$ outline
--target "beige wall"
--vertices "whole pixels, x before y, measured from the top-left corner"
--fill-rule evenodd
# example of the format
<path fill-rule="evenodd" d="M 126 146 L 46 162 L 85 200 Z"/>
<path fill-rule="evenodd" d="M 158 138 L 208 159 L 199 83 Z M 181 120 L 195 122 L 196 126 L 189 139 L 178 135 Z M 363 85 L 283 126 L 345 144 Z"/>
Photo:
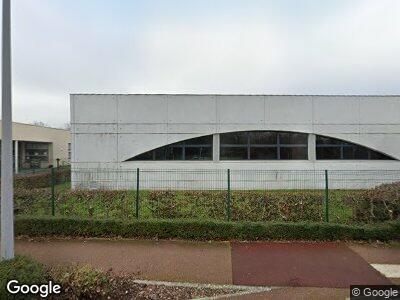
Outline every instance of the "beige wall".
<path fill-rule="evenodd" d="M 56 159 L 59 158 L 61 163 L 63 162 L 68 163 L 68 145 L 71 141 L 70 136 L 70 132 L 67 130 L 53 128 L 33 125 L 13 122 L 12 132 L 13 140 L 24 141 L 42 142 L 46 142 L 51 143 L 50 158 L 50 163 L 56 165 Z M 0 135 L 1 133 L 1 121 L 0 123 Z"/>

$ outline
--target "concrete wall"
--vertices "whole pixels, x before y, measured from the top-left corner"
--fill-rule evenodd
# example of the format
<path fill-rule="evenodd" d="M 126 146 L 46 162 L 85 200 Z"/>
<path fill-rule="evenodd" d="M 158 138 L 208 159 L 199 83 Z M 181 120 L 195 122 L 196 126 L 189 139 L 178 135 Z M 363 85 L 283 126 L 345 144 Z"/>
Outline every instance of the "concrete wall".
<path fill-rule="evenodd" d="M 20 123 L 13 122 L 12 127 L 12 134 L 13 140 L 22 141 L 38 142 L 42 142 L 51 143 L 50 150 L 50 164 L 56 164 L 56 159 L 59 158 L 61 162 L 68 163 L 68 145 L 71 141 L 71 136 L 69 131 L 67 130 L 53 128 L 28 124 Z M 1 133 L 1 121 L 0 123 L 0 135 Z"/>
<path fill-rule="evenodd" d="M 186 139 L 211 134 L 248 130 L 268 130 L 291 131 L 325 135 L 359 144 L 400 159 L 400 96 L 267 96 L 205 95 L 101 95 L 77 94 L 71 96 L 72 151 L 72 168 L 105 168 L 129 170 L 137 168 L 148 169 L 218 169 L 277 170 L 400 170 L 400 161 L 356 160 L 315 161 L 315 150 L 309 147 L 310 160 L 306 161 L 168 161 L 163 162 L 153 161 L 138 162 L 125 160 L 152 149 Z M 308 145 L 313 143 L 312 134 Z"/>

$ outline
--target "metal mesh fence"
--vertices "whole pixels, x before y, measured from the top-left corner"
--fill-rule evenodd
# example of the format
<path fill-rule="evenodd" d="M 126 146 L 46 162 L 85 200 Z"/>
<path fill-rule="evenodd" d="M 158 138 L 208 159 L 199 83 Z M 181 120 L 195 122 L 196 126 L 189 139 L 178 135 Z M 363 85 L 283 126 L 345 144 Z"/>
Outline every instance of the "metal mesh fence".
<path fill-rule="evenodd" d="M 327 171 L 327 178 L 324 170 L 230 170 L 228 180 L 228 170 L 224 169 L 137 169 L 131 170 L 113 169 L 73 169 L 71 176 L 72 188 L 95 189 L 128 190 L 133 190 L 137 188 L 137 181 L 139 172 L 139 188 L 146 190 L 227 190 L 229 180 L 231 190 L 286 190 L 325 189 L 326 180 L 328 179 L 330 189 L 368 189 L 384 183 L 392 183 L 400 180 L 400 170 L 337 170 Z"/>
<path fill-rule="evenodd" d="M 129 220 L 140 218 L 156 218 L 163 219 L 190 218 L 240 221 L 275 221 L 286 222 L 309 221 L 326 221 L 342 223 L 361 222 L 372 222 L 392 219 L 399 215 L 398 198 L 398 190 L 400 186 L 400 170 L 370 170 L 366 171 L 354 170 L 286 170 L 172 169 L 71 169 L 53 168 L 50 173 L 38 174 L 19 179 L 15 195 L 16 207 L 21 214 L 75 216 L 89 218 L 115 218 Z M 383 188 L 370 194 L 370 190 L 380 185 L 398 182 L 389 188 Z M 377 203 L 370 203 L 370 195 L 379 195 Z M 385 203 L 379 202 L 382 197 L 381 191 L 390 191 L 385 194 Z"/>

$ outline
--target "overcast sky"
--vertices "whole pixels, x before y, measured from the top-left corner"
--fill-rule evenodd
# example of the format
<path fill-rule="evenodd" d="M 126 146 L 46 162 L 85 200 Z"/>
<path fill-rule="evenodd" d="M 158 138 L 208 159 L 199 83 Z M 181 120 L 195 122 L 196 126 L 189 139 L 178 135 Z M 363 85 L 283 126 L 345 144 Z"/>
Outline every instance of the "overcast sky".
<path fill-rule="evenodd" d="M 40 121 L 53 126 L 60 126 L 69 121 L 69 93 L 220 93 L 271 94 L 400 94 L 400 0 L 394 0 L 303 0 L 270 1 L 244 0 L 155 1 L 113 0 L 12 0 L 13 84 L 14 120 L 22 122 Z"/>

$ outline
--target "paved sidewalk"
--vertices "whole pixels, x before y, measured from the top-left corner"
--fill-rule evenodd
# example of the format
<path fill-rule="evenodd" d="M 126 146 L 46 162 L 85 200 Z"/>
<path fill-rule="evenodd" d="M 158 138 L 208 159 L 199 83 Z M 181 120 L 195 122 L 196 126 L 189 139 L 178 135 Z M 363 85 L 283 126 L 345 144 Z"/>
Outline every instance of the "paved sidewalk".
<path fill-rule="evenodd" d="M 160 241 L 124 240 L 84 239 L 62 240 L 46 240 L 38 241 L 16 240 L 16 253 L 29 255 L 46 264 L 54 265 L 59 264 L 87 264 L 105 271 L 112 269 L 113 272 L 120 274 L 133 274 L 143 279 L 167 281 L 177 281 L 220 284 L 232 284 L 231 248 L 228 242 L 212 242 Z"/>
<path fill-rule="evenodd" d="M 31 256 L 46 264 L 89 264 L 94 267 L 115 272 L 119 274 L 133 274 L 140 278 L 151 280 L 191 282 L 200 283 L 246 285 L 253 286 L 278 286 L 285 287 L 262 293 L 244 297 L 244 299 L 278 297 L 298 293 L 306 298 L 315 298 L 327 293 L 334 299 L 339 298 L 348 293 L 348 287 L 352 284 L 388 284 L 399 283 L 400 271 L 400 247 L 393 247 L 385 245 L 349 244 L 338 242 L 325 243 L 303 242 L 218 242 L 156 241 L 85 239 L 66 239 L 36 240 L 18 239 L 16 243 L 16 253 Z"/>

